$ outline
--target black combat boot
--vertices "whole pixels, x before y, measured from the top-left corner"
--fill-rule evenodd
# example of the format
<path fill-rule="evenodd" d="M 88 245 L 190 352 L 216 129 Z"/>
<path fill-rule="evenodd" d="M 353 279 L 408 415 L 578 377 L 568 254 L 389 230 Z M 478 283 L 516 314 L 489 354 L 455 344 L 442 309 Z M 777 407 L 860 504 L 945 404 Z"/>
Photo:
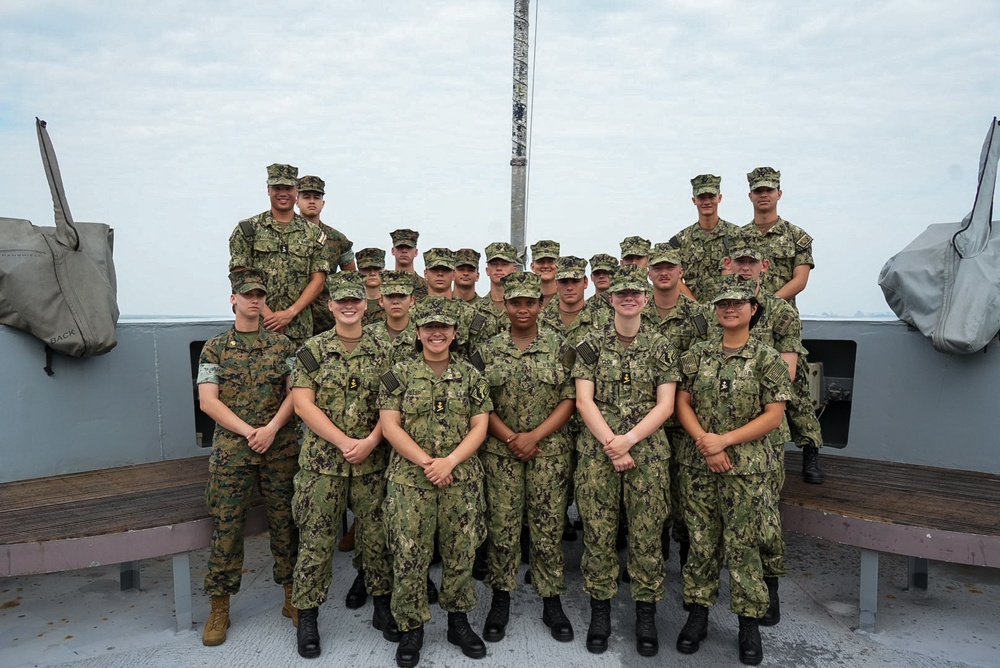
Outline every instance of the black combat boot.
<path fill-rule="evenodd" d="M 403 632 L 396 652 L 396 659 L 397 665 L 401 668 L 413 668 L 418 664 L 422 647 L 424 634 L 422 625 L 417 627 Z"/>
<path fill-rule="evenodd" d="M 314 607 L 313 608 L 303 609 L 299 611 L 299 624 L 297 628 L 297 645 L 298 653 L 304 658 L 314 658 L 319 656 L 321 652 L 320 639 L 317 622 L 318 622 L 318 608 Z"/>
<path fill-rule="evenodd" d="M 485 621 L 483 632 L 483 638 L 490 642 L 497 642 L 501 640 L 505 637 L 505 630 L 509 621 L 510 603 L 510 592 L 494 589 L 493 588 L 491 605 Z"/>
<path fill-rule="evenodd" d="M 778 593 L 778 577 L 765 577 L 764 580 L 768 590 L 768 597 L 769 601 L 767 610 L 763 617 L 759 620 L 759 625 L 764 626 L 772 626 L 777 625 L 780 621 L 780 605 Z"/>
<path fill-rule="evenodd" d="M 586 640 L 586 647 L 589 652 L 597 654 L 605 652 L 608 647 L 608 640 L 611 628 L 610 611 L 611 600 L 597 600 L 592 597 L 590 602 L 591 610 L 591 617 Z"/>
<path fill-rule="evenodd" d="M 358 609 L 364 606 L 368 598 L 368 594 L 365 583 L 364 570 L 358 570 L 356 577 L 348 591 L 345 600 L 345 606 L 349 609 Z"/>
<path fill-rule="evenodd" d="M 481 638 L 474 632 L 469 623 L 465 612 L 448 612 L 448 623 L 447 640 L 452 644 L 459 646 L 465 656 L 475 659 L 485 658 L 487 652 L 486 647 Z"/>
<path fill-rule="evenodd" d="M 646 602 L 636 601 L 636 647 L 639 654 L 646 657 L 655 656 L 658 652 L 659 647 L 655 620 L 656 604 L 652 602 Z"/>
<path fill-rule="evenodd" d="M 426 586 L 428 601 L 429 604 L 437 604 L 439 597 L 439 593 L 437 588 L 428 574 Z"/>
<path fill-rule="evenodd" d="M 377 595 L 373 597 L 373 609 L 372 626 L 376 629 L 382 631 L 383 638 L 391 642 L 399 642 L 401 634 L 391 611 L 391 599 L 390 595 Z"/>
<path fill-rule="evenodd" d="M 763 653 L 761 640 L 759 632 L 759 620 L 751 617 L 739 616 L 739 631 L 738 635 L 739 651 L 739 658 L 742 663 L 748 665 L 756 665 L 760 664 L 763 658 Z"/>
<path fill-rule="evenodd" d="M 819 449 L 814 446 L 803 446 L 802 451 L 802 474 L 804 482 L 814 484 L 820 484 L 824 482 L 826 475 L 822 469 L 819 460 Z"/>
<path fill-rule="evenodd" d="M 707 637 L 709 611 L 707 607 L 689 603 L 690 610 L 688 618 L 677 639 L 676 648 L 679 652 L 686 654 L 692 654 L 698 651 L 701 641 Z"/>
<path fill-rule="evenodd" d="M 551 629 L 551 634 L 554 639 L 561 642 L 569 642 L 574 639 L 574 635 L 571 623 L 566 616 L 562 608 L 560 596 L 543 597 L 543 612 L 542 619 L 544 624 Z"/>

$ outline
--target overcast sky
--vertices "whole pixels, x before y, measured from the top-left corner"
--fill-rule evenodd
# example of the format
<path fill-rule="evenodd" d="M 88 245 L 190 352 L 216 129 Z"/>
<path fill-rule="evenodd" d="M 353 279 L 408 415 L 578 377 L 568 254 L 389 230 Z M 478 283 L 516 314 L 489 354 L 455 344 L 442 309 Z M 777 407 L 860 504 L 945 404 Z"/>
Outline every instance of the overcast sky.
<path fill-rule="evenodd" d="M 52 225 L 51 203 L 35 140 L 34 116 L 48 120 L 74 218 L 113 226 L 122 314 L 228 315 L 227 240 L 237 221 L 267 208 L 265 165 L 285 161 L 327 181 L 325 221 L 346 233 L 357 248 L 390 245 L 388 231 L 407 226 L 421 231 L 420 248 L 476 246 L 509 238 L 512 0 L 341 1 L 308 5 L 240 0 L 162 2 L 6 0 L 0 4 L 0 215 Z M 618 241 L 634 233 L 662 242 L 696 219 L 688 179 L 705 171 L 723 175 L 722 218 L 742 224 L 751 220 L 745 173 L 767 164 L 782 171 L 781 215 L 813 235 L 816 267 L 799 305 L 804 313 L 888 312 L 876 279 L 882 264 L 929 224 L 960 220 L 972 207 L 980 149 L 991 119 L 1000 112 L 1000 4 L 993 0 L 927 0 L 808 2 L 538 0 L 532 3 L 534 78 L 527 239 L 559 239 L 564 254 L 618 253 Z"/>

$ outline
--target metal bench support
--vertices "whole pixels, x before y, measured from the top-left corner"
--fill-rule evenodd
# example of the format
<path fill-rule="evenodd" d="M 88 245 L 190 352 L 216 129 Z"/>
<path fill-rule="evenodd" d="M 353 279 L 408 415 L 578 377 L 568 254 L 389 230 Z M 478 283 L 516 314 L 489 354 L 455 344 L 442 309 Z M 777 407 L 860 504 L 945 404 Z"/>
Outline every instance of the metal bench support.
<path fill-rule="evenodd" d="M 908 574 L 907 581 L 907 589 L 917 589 L 926 590 L 928 587 L 928 560 L 924 558 L 914 557 L 907 557 L 907 570 Z"/>
<path fill-rule="evenodd" d="M 140 589 L 140 561 L 129 561 L 120 564 L 120 587 L 121 591 L 136 590 Z"/>
<path fill-rule="evenodd" d="M 172 557 L 176 626 L 178 632 L 185 632 L 191 629 L 193 623 L 192 612 L 192 597 L 190 563 L 189 553 L 176 553 Z"/>
<path fill-rule="evenodd" d="M 859 631 L 870 633 L 875 632 L 876 628 L 878 593 L 878 578 L 879 552 L 862 548 L 861 553 L 860 593 L 860 618 Z"/>

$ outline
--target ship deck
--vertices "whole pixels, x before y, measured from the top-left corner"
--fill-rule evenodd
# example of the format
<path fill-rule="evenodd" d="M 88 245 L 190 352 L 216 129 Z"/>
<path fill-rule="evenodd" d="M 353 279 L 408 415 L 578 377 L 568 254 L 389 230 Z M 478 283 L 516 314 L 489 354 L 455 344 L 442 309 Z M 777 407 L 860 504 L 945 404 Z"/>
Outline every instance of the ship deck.
<path fill-rule="evenodd" d="M 117 565 L 46 575 L 0 579 L 0 665 L 10 668 L 25 666 L 122 667 L 211 666 L 272 667 L 302 664 L 295 651 L 295 631 L 280 613 L 282 590 L 272 582 L 266 535 L 249 538 L 242 591 L 233 600 L 233 624 L 226 644 L 209 649 L 200 643 L 201 626 L 208 613 L 208 600 L 200 588 L 208 550 L 192 552 L 195 627 L 188 631 L 174 631 L 170 557 L 143 561 L 141 591 L 120 591 Z M 855 632 L 858 617 L 859 549 L 787 532 L 789 576 L 781 581 L 782 621 L 777 627 L 762 629 L 766 666 L 936 667 L 995 666 L 1000 638 L 1000 570 L 931 561 L 928 590 L 906 590 L 906 557 L 885 555 L 880 564 L 878 633 Z M 570 591 L 563 603 L 576 631 L 576 641 L 566 644 L 554 642 L 540 620 L 541 602 L 529 586 L 514 592 L 512 620 L 505 641 L 488 645 L 488 658 L 474 663 L 445 641 L 446 615 L 434 605 L 419 666 L 632 666 L 638 664 L 696 666 L 739 665 L 736 653 L 736 618 L 729 610 L 725 576 L 719 603 L 711 610 L 709 636 L 695 656 L 679 655 L 672 646 L 686 615 L 681 608 L 677 559 L 673 553 L 667 564 L 667 599 L 659 604 L 657 619 L 661 648 L 656 659 L 641 659 L 634 649 L 634 608 L 626 585 L 614 599 L 611 647 L 604 655 L 591 655 L 583 648 L 589 609 L 579 569 L 582 541 L 566 543 Z M 349 553 L 337 553 L 330 599 L 319 611 L 324 665 L 393 666 L 395 648 L 370 626 L 371 603 L 356 611 L 344 609 L 343 599 L 353 577 Z M 480 604 L 470 619 L 480 629 L 488 607 L 488 590 L 477 582 Z M 439 582 L 441 566 L 433 566 L 431 575 Z"/>

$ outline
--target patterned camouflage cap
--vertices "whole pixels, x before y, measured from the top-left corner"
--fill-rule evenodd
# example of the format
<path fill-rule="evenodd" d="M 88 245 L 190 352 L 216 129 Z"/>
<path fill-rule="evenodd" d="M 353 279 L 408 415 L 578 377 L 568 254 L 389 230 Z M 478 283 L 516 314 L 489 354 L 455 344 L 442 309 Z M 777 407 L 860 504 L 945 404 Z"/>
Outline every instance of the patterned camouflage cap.
<path fill-rule="evenodd" d="M 745 279 L 738 275 L 735 274 L 722 276 L 718 294 L 712 300 L 713 304 L 723 300 L 734 299 L 750 299 L 756 297 L 756 281 L 749 279 Z"/>
<path fill-rule="evenodd" d="M 552 240 L 541 240 L 530 246 L 532 260 L 535 261 L 545 258 L 558 259 L 560 256 L 560 244 Z"/>
<path fill-rule="evenodd" d="M 346 272 L 338 272 L 327 277 L 326 284 L 331 300 L 338 301 L 349 299 L 363 300 L 366 298 L 365 283 L 365 277 L 358 272 L 350 271 Z"/>
<path fill-rule="evenodd" d="M 444 267 L 450 270 L 455 270 L 457 265 L 454 252 L 446 248 L 433 248 L 423 253 L 423 258 L 425 269 L 431 269 L 437 267 Z"/>
<path fill-rule="evenodd" d="M 751 244 L 748 240 L 741 237 L 734 237 L 730 243 L 730 247 L 727 251 L 727 257 L 733 260 L 748 257 L 760 262 L 764 259 L 763 254 L 760 249 Z"/>
<path fill-rule="evenodd" d="M 309 175 L 301 177 L 298 181 L 298 188 L 300 192 L 317 192 L 321 194 L 325 194 L 325 182 L 317 176 Z"/>
<path fill-rule="evenodd" d="M 618 258 L 617 258 L 610 254 L 600 253 L 591 257 L 589 262 L 591 268 L 591 272 L 603 271 L 612 272 L 619 264 Z"/>
<path fill-rule="evenodd" d="M 693 191 L 693 196 L 697 196 L 705 193 L 716 194 L 720 194 L 721 177 L 709 174 L 702 174 L 691 179 L 691 183 Z"/>
<path fill-rule="evenodd" d="M 628 236 L 620 243 L 621 257 L 634 256 L 647 257 L 649 254 L 651 243 L 649 240 L 638 236 Z"/>
<path fill-rule="evenodd" d="M 382 295 L 411 295 L 414 291 L 414 274 L 411 272 L 396 270 L 382 270 L 380 276 L 382 281 L 379 289 Z"/>
<path fill-rule="evenodd" d="M 368 268 L 372 267 L 381 269 L 385 267 L 385 251 L 378 248 L 364 248 L 355 253 L 356 264 L 359 269 Z"/>
<path fill-rule="evenodd" d="M 541 281 L 540 277 L 532 272 L 515 272 L 501 279 L 504 290 L 504 299 L 511 299 L 522 297 L 541 299 L 542 295 L 541 288 Z"/>
<path fill-rule="evenodd" d="M 470 248 L 462 248 L 455 251 L 455 255 L 456 267 L 466 265 L 474 267 L 478 269 L 482 255 L 477 251 Z"/>
<path fill-rule="evenodd" d="M 394 247 L 404 246 L 416 248 L 419 235 L 420 234 L 416 231 L 404 228 L 395 230 L 390 233 L 392 241 Z"/>
<path fill-rule="evenodd" d="M 681 266 L 682 262 L 679 251 L 667 242 L 655 244 L 651 250 L 649 257 L 649 265 L 651 266 L 660 263 L 668 263 Z"/>
<path fill-rule="evenodd" d="M 256 269 L 241 269 L 230 272 L 229 277 L 233 294 L 244 294 L 252 290 L 257 289 L 267 292 L 265 284 L 265 278 L 263 272 Z"/>
<path fill-rule="evenodd" d="M 418 327 L 434 322 L 455 326 L 457 322 L 454 305 L 452 300 L 437 296 L 427 296 L 420 300 L 414 309 L 412 315 L 414 323 Z"/>
<path fill-rule="evenodd" d="M 268 176 L 267 185 L 271 186 L 275 185 L 298 186 L 298 168 L 292 165 L 275 163 L 268 166 L 267 171 Z"/>
<path fill-rule="evenodd" d="M 500 259 L 517 264 L 517 251 L 511 243 L 503 242 L 495 242 L 488 245 L 485 250 L 486 258 L 488 262 L 494 259 Z"/>
<path fill-rule="evenodd" d="M 587 261 L 582 258 L 571 256 L 563 256 L 558 259 L 557 266 L 556 279 L 579 279 L 586 278 Z"/>
<path fill-rule="evenodd" d="M 640 291 L 645 292 L 649 290 L 651 286 L 648 281 L 648 272 L 647 268 L 636 265 L 624 265 L 616 268 L 612 273 L 610 286 L 607 292 L 612 293 L 624 291 Z"/>
<path fill-rule="evenodd" d="M 747 174 L 750 191 L 760 188 L 769 188 L 780 189 L 780 172 L 770 167 L 758 167 Z"/>

